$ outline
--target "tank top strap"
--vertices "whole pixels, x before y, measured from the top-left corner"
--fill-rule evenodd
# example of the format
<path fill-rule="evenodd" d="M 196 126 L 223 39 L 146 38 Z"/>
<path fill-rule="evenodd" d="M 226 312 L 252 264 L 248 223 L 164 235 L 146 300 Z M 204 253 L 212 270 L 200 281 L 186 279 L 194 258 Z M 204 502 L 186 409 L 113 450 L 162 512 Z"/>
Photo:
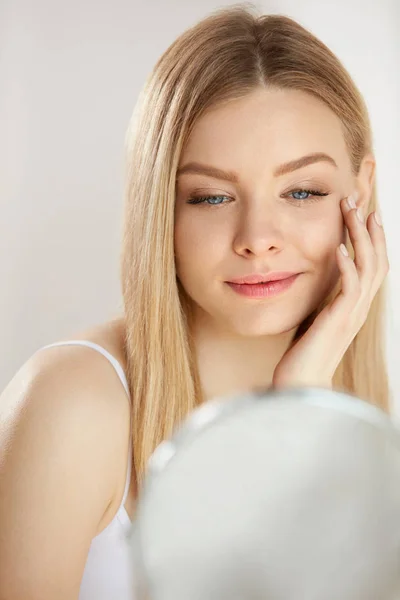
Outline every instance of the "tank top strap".
<path fill-rule="evenodd" d="M 96 343 L 86 340 L 68 340 L 49 344 L 41 348 L 42 350 L 53 347 L 69 345 L 76 345 L 88 347 L 102 354 L 111 364 L 115 370 L 129 398 L 130 396 L 128 382 L 124 371 L 119 361 L 109 352 L 103 347 Z M 132 431 L 130 434 L 127 473 L 125 487 L 123 497 L 121 503 L 122 507 L 125 503 L 128 495 L 130 483 L 132 466 Z"/>
<path fill-rule="evenodd" d="M 130 397 L 128 382 L 124 371 L 121 365 L 117 359 L 109 352 L 103 347 L 93 342 L 85 340 L 71 340 L 67 341 L 64 341 L 52 343 L 41 348 L 46 349 L 52 347 L 68 345 L 77 345 L 89 347 L 103 355 L 113 366 L 129 398 Z"/>

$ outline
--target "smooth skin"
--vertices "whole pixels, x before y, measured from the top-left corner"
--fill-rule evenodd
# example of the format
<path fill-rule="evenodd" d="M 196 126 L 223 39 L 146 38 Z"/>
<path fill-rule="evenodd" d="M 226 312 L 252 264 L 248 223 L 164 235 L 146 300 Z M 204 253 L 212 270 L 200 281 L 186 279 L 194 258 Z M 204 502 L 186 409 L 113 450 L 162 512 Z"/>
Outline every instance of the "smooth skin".
<path fill-rule="evenodd" d="M 127 467 L 130 415 L 129 401 L 122 385 L 113 368 L 103 356 L 89 348 L 67 346 L 43 350 L 34 355 L 18 372 L 0 397 L 0 600 L 74 600 L 78 598 L 80 584 L 91 540 L 111 522 L 122 500 Z M 70 339 L 89 339 L 102 345 L 124 363 L 122 353 L 121 322 L 115 321 L 76 335 L 70 335 Z M 133 516 L 135 491 L 133 483 L 125 506 L 129 515 Z"/>
<path fill-rule="evenodd" d="M 340 121 L 323 103 L 301 92 L 260 89 L 239 100 L 232 101 L 205 114 L 196 125 L 181 158 L 180 168 L 193 161 L 236 173 L 237 183 L 200 174 L 186 173 L 178 176 L 175 218 L 175 247 L 177 274 L 196 307 L 195 338 L 200 376 L 206 399 L 233 391 L 271 384 L 276 366 L 287 351 L 295 330 L 342 274 L 337 261 L 337 248 L 344 238 L 348 223 L 341 210 L 340 201 L 356 189 L 361 209 L 369 196 L 374 178 L 374 158 L 366 156 L 357 179 L 352 175 Z M 105 358 L 89 348 L 70 346 L 39 351 L 19 370 L 0 398 L 0 600 L 76 600 L 91 540 L 111 522 L 122 499 L 127 467 L 130 409 L 129 402 L 115 371 Z M 263 269 L 302 271 L 300 278 L 281 296 L 254 302 L 234 293 L 224 281 Z M 124 323 L 120 318 L 68 338 L 92 340 L 104 346 L 125 366 L 123 347 Z M 278 166 L 315 152 L 329 154 L 338 166 L 321 160 L 282 175 L 273 174 Z M 188 204 L 188 199 L 194 194 L 224 195 L 221 206 Z M 133 479 L 126 506 L 129 516 L 134 517 L 136 493 Z M 301 188 L 317 189 L 329 195 L 306 199 Z"/>
<path fill-rule="evenodd" d="M 273 385 L 278 388 L 307 385 L 332 389 L 334 374 L 347 349 L 365 322 L 373 300 L 389 270 L 389 265 L 385 237 L 380 217 L 376 218 L 376 213 L 370 213 L 365 223 L 363 212 L 355 207 L 355 198 L 341 200 L 341 208 L 350 233 L 350 238 L 355 252 L 353 260 L 349 255 L 346 248 L 337 250 L 337 260 L 341 274 L 341 289 L 333 301 L 322 310 L 306 333 L 285 354 L 278 364 L 274 372 Z"/>
<path fill-rule="evenodd" d="M 339 247 L 349 233 L 365 240 L 368 249 L 359 255 L 363 260 L 374 257 L 368 245 L 367 233 L 354 230 L 354 209 L 348 217 L 342 209 L 342 201 L 356 191 L 358 195 L 357 207 L 364 211 L 372 190 L 375 173 L 375 158 L 370 154 L 364 157 L 357 178 L 353 175 L 341 121 L 322 101 L 301 91 L 260 88 L 243 98 L 229 102 L 208 112 L 197 123 L 182 154 L 179 166 L 175 218 L 175 251 L 178 277 L 195 304 L 195 339 L 201 378 L 206 398 L 248 389 L 271 387 L 278 364 L 288 350 L 298 326 L 322 301 L 341 277 L 345 263 L 338 258 Z M 225 282 L 253 272 L 289 271 L 302 273 L 285 293 L 271 298 L 254 300 L 237 295 Z M 188 166 L 192 163 L 212 166 L 237 177 L 235 182 L 225 180 L 222 173 L 214 176 Z M 385 264 L 383 228 L 369 227 L 381 249 L 382 263 L 378 279 L 382 278 Z M 322 152 L 334 160 L 316 160 L 300 167 L 300 158 Z M 300 361 L 313 369 L 308 351 L 304 356 L 299 354 Z M 194 196 L 210 197 L 197 205 L 189 203 Z M 302 192 L 307 188 L 324 195 L 320 196 Z M 287 372 L 282 372 L 282 378 L 290 382 Z"/>

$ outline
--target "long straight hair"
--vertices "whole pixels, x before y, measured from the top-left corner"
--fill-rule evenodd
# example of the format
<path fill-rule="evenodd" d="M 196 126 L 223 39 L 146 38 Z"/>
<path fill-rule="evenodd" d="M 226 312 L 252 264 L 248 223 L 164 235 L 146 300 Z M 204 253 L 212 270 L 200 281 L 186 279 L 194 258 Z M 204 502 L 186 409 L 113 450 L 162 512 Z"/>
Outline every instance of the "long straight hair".
<path fill-rule="evenodd" d="M 229 100 L 241 98 L 260 87 L 301 90 L 321 99 L 341 120 L 354 176 L 358 173 L 363 157 L 372 150 L 372 138 L 368 113 L 362 97 L 347 71 L 335 55 L 314 35 L 288 16 L 260 15 L 253 4 L 245 2 L 215 11 L 180 35 L 161 56 L 143 86 L 130 121 L 126 137 L 126 179 L 124 224 L 121 268 L 126 330 L 127 373 L 132 399 L 133 461 L 137 483 L 142 483 L 148 459 L 156 447 L 172 434 L 177 425 L 203 400 L 192 334 L 191 302 L 176 276 L 174 253 L 174 213 L 176 193 L 176 174 L 182 150 L 196 122 L 207 109 Z M 375 296 L 366 321 L 346 352 L 334 375 L 333 388 L 353 394 L 389 411 L 389 391 L 384 352 L 384 318 L 386 291 L 385 283 Z M 339 281 L 329 296 L 298 328 L 296 338 L 305 332 L 319 312 L 339 291 Z M 375 185 L 367 208 L 368 212 L 378 209 Z M 349 254 L 354 258 L 353 248 L 347 239 Z"/>

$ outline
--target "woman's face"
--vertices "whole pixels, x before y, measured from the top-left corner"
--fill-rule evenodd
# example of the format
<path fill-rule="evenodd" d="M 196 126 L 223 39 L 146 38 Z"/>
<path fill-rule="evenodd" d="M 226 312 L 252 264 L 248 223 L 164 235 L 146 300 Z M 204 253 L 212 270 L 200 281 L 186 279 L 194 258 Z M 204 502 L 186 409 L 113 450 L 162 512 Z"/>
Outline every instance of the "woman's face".
<path fill-rule="evenodd" d="M 181 156 L 177 180 L 175 218 L 175 249 L 177 276 L 195 306 L 195 313 L 210 320 L 217 327 L 244 336 L 279 334 L 296 328 L 316 307 L 332 288 L 340 275 L 336 265 L 335 250 L 344 239 L 344 225 L 339 200 L 352 192 L 355 183 L 340 121 L 328 107 L 316 98 L 300 91 L 258 89 L 242 99 L 232 101 L 210 111 L 198 121 Z M 225 282 L 245 275 L 272 271 L 289 271 L 301 274 L 290 288 L 281 294 L 256 300 L 238 294 Z M 187 171 L 179 175 L 181 169 L 193 162 L 236 175 L 236 182 L 204 173 Z M 315 153 L 323 153 L 331 157 L 297 168 L 285 169 L 283 173 L 275 172 L 283 165 Z M 199 204 L 188 204 L 192 196 L 218 196 Z M 325 195 L 305 194 L 302 190 L 311 190 Z"/>

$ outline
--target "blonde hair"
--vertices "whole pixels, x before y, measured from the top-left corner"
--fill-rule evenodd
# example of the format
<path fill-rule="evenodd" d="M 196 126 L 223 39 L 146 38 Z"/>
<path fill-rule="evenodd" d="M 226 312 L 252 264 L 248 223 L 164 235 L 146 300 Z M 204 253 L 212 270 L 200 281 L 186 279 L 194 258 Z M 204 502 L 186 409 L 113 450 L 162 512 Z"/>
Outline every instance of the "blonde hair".
<path fill-rule="evenodd" d="M 362 159 L 373 146 L 368 113 L 362 97 L 348 73 L 335 55 L 315 36 L 289 17 L 277 15 L 258 15 L 255 6 L 246 2 L 215 11 L 179 36 L 161 56 L 146 81 L 132 115 L 126 138 L 126 197 L 121 268 L 126 327 L 127 372 L 132 397 L 133 459 L 137 481 L 141 484 L 149 457 L 159 443 L 170 436 L 178 424 L 203 400 L 191 330 L 191 303 L 176 276 L 174 256 L 174 215 L 176 174 L 182 150 L 197 120 L 210 106 L 247 95 L 259 86 L 302 90 L 318 98 L 327 105 L 341 120 L 354 175 L 358 172 Z M 388 410 L 389 393 L 384 354 L 384 316 L 386 292 L 384 284 L 374 299 L 366 321 L 346 352 L 334 376 L 333 389 L 346 391 Z M 305 331 L 317 314 L 338 292 L 337 286 L 322 305 L 299 326 L 298 333 Z M 378 208 L 375 185 L 367 208 L 369 212 Z M 348 251 L 354 259 L 352 248 L 347 240 Z"/>

